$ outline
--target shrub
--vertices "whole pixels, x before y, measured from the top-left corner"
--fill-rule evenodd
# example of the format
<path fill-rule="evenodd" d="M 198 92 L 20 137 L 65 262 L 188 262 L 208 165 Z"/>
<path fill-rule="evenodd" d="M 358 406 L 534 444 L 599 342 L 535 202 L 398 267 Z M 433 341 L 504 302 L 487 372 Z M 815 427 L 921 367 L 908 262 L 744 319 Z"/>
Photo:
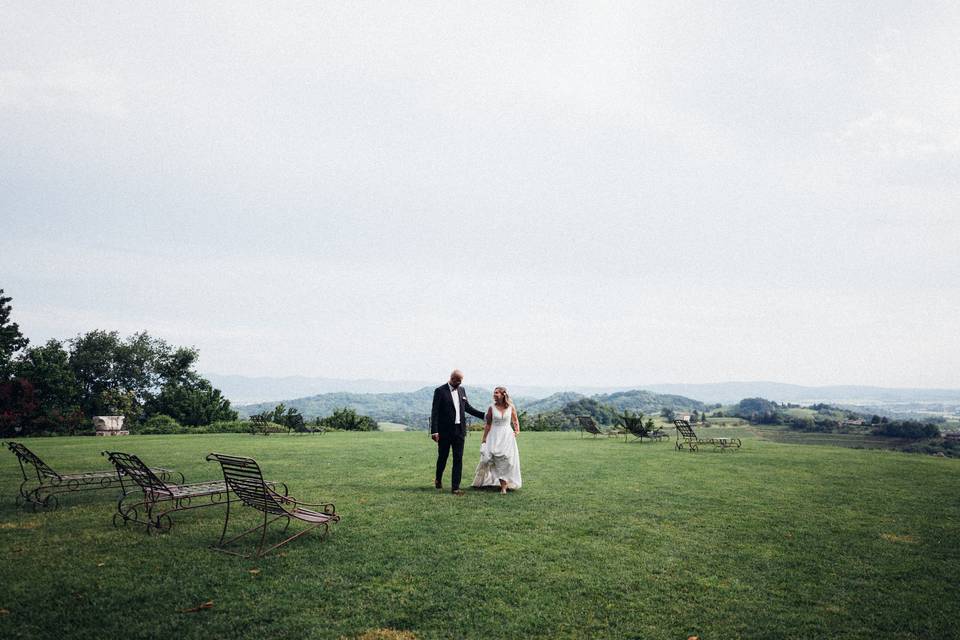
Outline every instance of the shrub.
<path fill-rule="evenodd" d="M 216 421 L 210 424 L 191 429 L 191 433 L 206 433 L 210 434 L 229 433 L 249 433 L 251 428 L 249 421 L 239 420 Z"/>
<path fill-rule="evenodd" d="M 335 409 L 333 414 L 321 420 L 321 424 L 325 429 L 329 429 L 349 431 L 374 431 L 379 429 L 378 423 L 373 418 L 358 414 L 353 408 L 343 407 L 345 408 Z"/>
<path fill-rule="evenodd" d="M 768 424 L 782 424 L 782 419 L 777 404 L 768 400 L 761 398 L 746 398 L 739 402 L 735 409 L 735 415 L 748 420 L 753 423 Z"/>
<path fill-rule="evenodd" d="M 940 430 L 935 424 L 927 423 L 923 423 L 913 420 L 904 420 L 902 421 L 892 421 L 875 426 L 873 431 L 875 435 L 879 435 L 893 437 L 914 439 L 935 438 L 940 436 Z"/>
<path fill-rule="evenodd" d="M 146 434 L 155 435 L 183 433 L 185 430 L 183 426 L 173 418 L 164 414 L 156 414 L 147 419 L 141 426 L 135 428 L 135 432 L 139 434 Z"/>

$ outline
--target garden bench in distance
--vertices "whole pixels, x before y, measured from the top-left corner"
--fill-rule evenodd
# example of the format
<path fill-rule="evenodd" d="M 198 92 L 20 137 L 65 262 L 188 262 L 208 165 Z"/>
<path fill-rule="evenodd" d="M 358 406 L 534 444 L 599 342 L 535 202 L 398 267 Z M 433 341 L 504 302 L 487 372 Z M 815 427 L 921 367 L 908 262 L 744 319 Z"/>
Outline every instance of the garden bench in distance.
<path fill-rule="evenodd" d="M 227 509 L 220 539 L 211 549 L 245 557 L 250 556 L 225 548 L 231 543 L 251 534 L 260 532 L 260 539 L 254 557 L 262 557 L 271 551 L 319 527 L 323 527 L 325 537 L 329 530 L 329 524 L 340 520 L 333 503 L 313 504 L 299 501 L 286 494 L 282 495 L 273 490 L 270 484 L 264 481 L 258 464 L 254 459 L 210 452 L 206 459 L 219 462 L 227 485 L 230 491 L 227 495 Z M 230 515 L 231 495 L 235 495 L 242 504 L 262 513 L 264 518 L 261 523 L 225 541 Z M 282 541 L 264 549 L 268 526 L 282 517 L 286 520 L 282 533 L 286 533 L 292 519 L 307 523 L 307 527 Z M 321 511 L 303 507 L 320 507 Z"/>
<path fill-rule="evenodd" d="M 54 470 L 23 444 L 11 441 L 6 443 L 8 447 L 17 457 L 23 478 L 16 501 L 17 505 L 29 503 L 35 508 L 40 507 L 57 509 L 59 502 L 56 494 L 114 488 L 119 486 L 125 493 L 126 487 L 123 474 L 115 470 L 103 470 L 66 474 L 61 474 Z M 170 480 L 175 472 L 164 468 L 154 468 L 149 470 L 161 479 Z M 32 473 L 27 470 L 27 466 L 32 467 Z"/>
<path fill-rule="evenodd" d="M 129 478 L 140 488 L 124 492 L 117 503 L 117 512 L 112 519 L 115 527 L 125 526 L 129 521 L 145 525 L 148 533 L 168 531 L 172 526 L 171 513 L 223 504 L 229 489 L 224 481 L 213 481 L 185 484 L 174 484 L 157 475 L 135 455 L 121 452 L 103 451 L 103 455 L 107 457 L 120 474 Z M 283 484 L 284 494 L 287 488 Z"/>
<path fill-rule="evenodd" d="M 739 438 L 714 437 L 706 438 L 699 438 L 695 433 L 687 420 L 678 419 L 673 421 L 677 430 L 676 450 L 680 450 L 685 447 L 691 452 L 696 451 L 700 445 L 710 445 L 723 451 L 729 448 L 740 448 L 742 443 Z"/>
<path fill-rule="evenodd" d="M 623 432 L 617 429 L 603 430 L 601 429 L 592 416 L 587 415 L 583 416 L 576 416 L 579 424 L 582 438 L 585 432 L 591 434 L 595 437 L 599 435 L 604 435 L 609 437 L 620 436 Z"/>

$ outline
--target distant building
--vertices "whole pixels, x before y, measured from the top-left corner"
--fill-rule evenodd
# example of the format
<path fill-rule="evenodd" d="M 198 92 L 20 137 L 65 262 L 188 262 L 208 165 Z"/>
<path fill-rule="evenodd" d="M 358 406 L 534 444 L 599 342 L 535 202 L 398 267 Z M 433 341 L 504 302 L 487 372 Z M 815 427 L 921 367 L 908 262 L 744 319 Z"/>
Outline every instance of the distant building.
<path fill-rule="evenodd" d="M 943 434 L 944 440 L 953 441 L 960 441 L 960 432 L 948 432 Z"/>

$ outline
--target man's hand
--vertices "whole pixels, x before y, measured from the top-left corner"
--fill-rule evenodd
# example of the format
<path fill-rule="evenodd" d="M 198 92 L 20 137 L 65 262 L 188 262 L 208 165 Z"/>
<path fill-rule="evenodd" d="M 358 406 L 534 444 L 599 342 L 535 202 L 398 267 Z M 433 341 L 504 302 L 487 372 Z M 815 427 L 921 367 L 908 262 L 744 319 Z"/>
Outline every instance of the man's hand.
<path fill-rule="evenodd" d="M 434 433 L 430 435 L 432 436 L 431 437 L 435 442 L 439 442 L 439 433 Z"/>

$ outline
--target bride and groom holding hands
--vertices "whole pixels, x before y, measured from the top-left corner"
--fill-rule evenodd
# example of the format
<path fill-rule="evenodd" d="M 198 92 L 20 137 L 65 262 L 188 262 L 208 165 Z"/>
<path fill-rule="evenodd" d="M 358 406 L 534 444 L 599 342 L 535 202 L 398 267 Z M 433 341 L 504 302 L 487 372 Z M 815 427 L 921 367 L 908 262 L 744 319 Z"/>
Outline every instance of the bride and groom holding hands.
<path fill-rule="evenodd" d="M 510 489 L 521 488 L 520 460 L 516 439 L 519 434 L 519 423 L 516 409 L 504 387 L 496 387 L 493 393 L 493 402 L 484 413 L 470 405 L 462 385 L 463 373 L 454 369 L 448 382 L 437 388 L 434 393 L 430 423 L 431 438 L 438 444 L 438 454 L 436 466 L 435 487 L 442 490 L 442 479 L 451 450 L 453 454 L 451 485 L 453 495 L 463 495 L 460 485 L 462 473 L 462 461 L 467 431 L 466 424 L 466 413 L 483 420 L 485 425 L 481 442 L 480 457 L 472 484 L 474 488 L 497 487 L 503 495 Z"/>

